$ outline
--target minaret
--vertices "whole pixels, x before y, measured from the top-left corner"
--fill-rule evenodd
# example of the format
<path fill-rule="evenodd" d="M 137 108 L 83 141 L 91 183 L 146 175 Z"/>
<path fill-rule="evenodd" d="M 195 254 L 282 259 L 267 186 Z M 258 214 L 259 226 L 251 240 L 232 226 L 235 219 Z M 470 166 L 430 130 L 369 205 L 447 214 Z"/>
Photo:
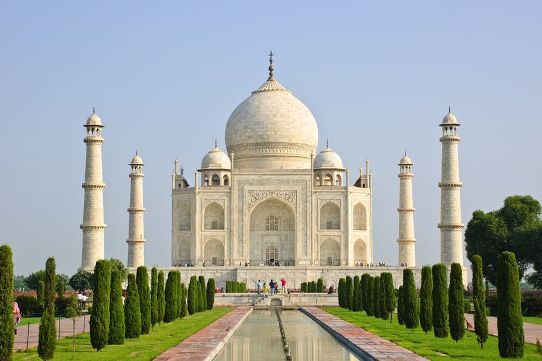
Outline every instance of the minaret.
<path fill-rule="evenodd" d="M 414 216 L 415 208 L 413 207 L 412 184 L 414 175 L 412 172 L 412 160 L 405 154 L 401 159 L 399 164 L 400 170 L 398 176 L 400 180 L 400 192 L 399 207 L 397 210 L 399 214 L 399 236 L 397 241 L 399 245 L 399 256 L 398 261 L 400 266 L 411 267 L 416 267 L 415 256 L 415 247 L 416 241 L 414 233 Z"/>
<path fill-rule="evenodd" d="M 442 145 L 441 176 L 441 181 L 439 184 L 441 191 L 441 214 L 439 228 L 441 232 L 441 262 L 448 266 L 454 263 L 458 263 L 463 267 L 463 240 L 462 233 L 464 226 L 461 220 L 461 215 L 460 192 L 462 185 L 459 179 L 459 171 L 458 148 L 460 139 L 457 135 L 457 129 L 460 125 L 455 117 L 450 110 L 444 118 L 440 126 L 443 132 L 440 141 Z"/>
<path fill-rule="evenodd" d="M 97 260 L 104 258 L 104 233 L 106 226 L 104 222 L 103 199 L 103 191 L 105 187 L 102 175 L 102 145 L 104 141 L 102 134 L 103 125 L 101 120 L 94 110 L 84 126 L 86 129 L 86 137 L 83 139 L 86 144 L 86 155 L 85 182 L 81 185 L 84 189 L 84 203 L 83 222 L 80 227 L 83 232 L 81 269 L 89 271 L 93 270 Z"/>
<path fill-rule="evenodd" d="M 145 242 L 144 235 L 144 213 L 145 211 L 143 203 L 143 166 L 144 164 L 137 151 L 130 164 L 131 170 L 129 177 L 131 181 L 130 202 L 130 207 L 128 208 L 129 216 L 129 236 L 127 240 L 128 246 L 128 258 L 127 267 L 131 267 L 136 268 L 144 265 L 144 246 Z"/>

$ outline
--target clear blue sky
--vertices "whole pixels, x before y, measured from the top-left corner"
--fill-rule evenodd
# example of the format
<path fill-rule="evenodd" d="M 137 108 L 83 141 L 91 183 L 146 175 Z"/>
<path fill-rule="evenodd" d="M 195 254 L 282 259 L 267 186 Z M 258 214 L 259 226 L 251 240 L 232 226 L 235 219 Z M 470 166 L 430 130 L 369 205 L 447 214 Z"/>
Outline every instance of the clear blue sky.
<path fill-rule="evenodd" d="M 446 1 L 348 2 L 278 1 L 274 2 L 236 1 L 210 3 L 181 1 L 140 2 L 136 1 L 23 1 L 3 2 L 0 8 L 0 99 L 2 139 L 0 143 L 0 242 L 12 245 L 15 256 L 15 272 L 19 274 L 41 269 L 48 255 L 56 256 L 59 271 L 72 274 L 80 264 L 84 165 L 83 124 L 94 105 L 106 125 L 104 155 L 106 234 L 106 256 L 126 260 L 129 192 L 128 163 L 137 148 L 145 162 L 146 264 L 169 265 L 171 235 L 170 176 L 175 156 L 179 158 L 190 175 L 216 139 L 224 149 L 224 129 L 229 113 L 266 79 L 268 50 L 275 51 L 276 77 L 311 109 L 318 121 L 321 147 L 327 138 L 354 174 L 367 156 L 374 171 L 374 227 L 375 261 L 397 263 L 398 161 L 405 149 L 414 160 L 417 254 L 418 265 L 435 262 L 439 257 L 439 220 L 440 132 L 438 125 L 450 105 L 462 124 L 460 152 L 464 224 L 475 209 L 497 209 L 506 195 L 529 194 L 542 200 L 540 152 L 542 80 L 542 1 Z"/>

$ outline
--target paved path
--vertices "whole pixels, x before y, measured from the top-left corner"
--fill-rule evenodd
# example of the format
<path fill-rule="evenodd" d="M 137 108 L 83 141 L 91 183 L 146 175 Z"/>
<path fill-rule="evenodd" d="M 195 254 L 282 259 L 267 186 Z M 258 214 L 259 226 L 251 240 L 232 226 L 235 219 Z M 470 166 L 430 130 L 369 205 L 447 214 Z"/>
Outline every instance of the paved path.
<path fill-rule="evenodd" d="M 15 336 L 14 347 L 15 351 L 27 350 L 27 334 L 28 336 L 28 348 L 32 348 L 38 346 L 39 328 L 39 322 L 34 324 L 26 325 L 17 327 L 17 335 Z M 62 319 L 59 323 L 58 318 L 55 322 L 57 337 L 59 336 L 59 328 L 60 330 L 60 338 L 72 336 L 73 332 L 73 324 L 72 319 Z M 80 317 L 76 318 L 76 327 L 75 332 L 78 334 L 89 331 L 89 325 L 90 315 Z"/>
<path fill-rule="evenodd" d="M 529 343 L 536 344 L 538 338 L 542 343 L 542 325 L 535 324 L 523 322 L 524 330 L 525 342 Z M 498 335 L 497 322 L 497 318 L 492 316 L 488 316 L 488 330 L 490 335 L 496 336 Z M 474 314 L 465 314 L 465 317 L 471 326 L 474 327 Z M 469 331 L 473 328 L 468 327 Z"/>
<path fill-rule="evenodd" d="M 252 311 L 252 307 L 248 306 L 243 306 L 237 308 L 214 322 L 200 331 L 186 339 L 176 346 L 166 351 L 153 360 L 158 361 L 181 361 L 185 360 L 196 361 L 212 360 L 218 354 L 225 344 L 235 332 L 245 319 Z"/>
<path fill-rule="evenodd" d="M 303 307 L 299 309 L 310 317 L 343 343 L 347 345 L 352 351 L 365 360 L 381 360 L 410 361 L 414 360 L 419 361 L 428 360 L 411 351 L 383 338 L 369 332 L 315 307 Z"/>

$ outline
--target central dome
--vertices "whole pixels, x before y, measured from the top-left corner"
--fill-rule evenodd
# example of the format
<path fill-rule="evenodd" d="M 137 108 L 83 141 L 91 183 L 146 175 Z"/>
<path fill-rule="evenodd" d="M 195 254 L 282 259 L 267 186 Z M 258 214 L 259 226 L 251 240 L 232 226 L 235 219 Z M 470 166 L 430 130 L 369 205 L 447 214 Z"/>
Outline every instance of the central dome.
<path fill-rule="evenodd" d="M 309 109 L 278 82 L 274 79 L 271 71 L 269 79 L 238 106 L 233 112 L 228 120 L 225 133 L 227 150 L 229 154 L 234 153 L 233 167 L 239 169 L 311 169 L 311 155 L 315 152 L 318 142 L 318 128 L 314 117 Z"/>

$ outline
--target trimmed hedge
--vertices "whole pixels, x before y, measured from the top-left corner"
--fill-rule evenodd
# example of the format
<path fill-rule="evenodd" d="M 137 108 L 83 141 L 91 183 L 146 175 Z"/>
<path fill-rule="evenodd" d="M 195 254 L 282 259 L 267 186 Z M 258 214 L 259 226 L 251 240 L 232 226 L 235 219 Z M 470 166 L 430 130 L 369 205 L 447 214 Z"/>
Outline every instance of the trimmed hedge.
<path fill-rule="evenodd" d="M 205 307 L 209 310 L 212 310 L 214 305 L 215 287 L 216 289 L 214 278 L 210 278 L 207 282 L 206 295 L 207 307 Z"/>
<path fill-rule="evenodd" d="M 175 271 L 169 271 L 167 279 L 165 289 L 165 299 L 164 322 L 169 323 L 173 321 L 177 318 L 176 307 L 176 303 L 175 296 L 176 298 L 175 285 Z"/>
<path fill-rule="evenodd" d="M 110 310 L 111 266 L 110 262 L 106 260 L 97 260 L 94 271 L 95 278 L 94 279 L 93 299 L 92 314 L 90 320 L 90 334 L 91 344 L 93 348 L 99 351 L 107 345 L 109 333 L 110 315 Z M 46 287 L 46 295 L 47 293 L 47 285 Z"/>
<path fill-rule="evenodd" d="M 199 284 L 200 288 L 199 292 L 198 309 L 199 312 L 205 311 L 207 309 L 206 292 L 206 286 L 205 279 L 203 275 L 199 275 Z"/>
<path fill-rule="evenodd" d="M 317 283 L 317 293 L 324 293 L 324 282 L 322 278 L 318 278 Z"/>
<path fill-rule="evenodd" d="M 344 278 L 340 278 L 339 280 L 338 287 L 338 298 L 339 306 L 343 308 L 347 308 L 346 305 L 345 297 L 346 291 L 346 282 Z"/>
<path fill-rule="evenodd" d="M 432 316 L 434 335 L 438 338 L 444 338 L 448 337 L 449 330 L 448 319 L 448 300 L 447 277 L 447 270 L 445 265 L 441 263 L 432 266 L 433 288 L 433 318 Z"/>
<path fill-rule="evenodd" d="M 457 341 L 463 338 L 465 333 L 464 308 L 464 291 L 462 277 L 462 266 L 458 263 L 453 263 L 451 266 L 449 292 L 449 320 L 450 334 L 453 340 Z"/>
<path fill-rule="evenodd" d="M 135 274 L 129 274 L 128 276 L 127 297 L 124 304 L 125 324 L 125 338 L 138 338 L 141 333 L 141 318 L 140 301 L 136 281 Z"/>
<path fill-rule="evenodd" d="M 122 299 L 122 273 L 118 270 L 113 270 L 111 273 L 110 300 L 110 319 L 108 340 L 108 344 L 124 344 L 125 336 L 125 324 L 124 307 Z"/>
<path fill-rule="evenodd" d="M 369 283 L 370 275 L 366 273 L 362 275 L 360 284 L 361 282 L 362 296 L 361 294 L 362 302 L 362 309 L 367 312 L 368 312 L 369 300 Z"/>
<path fill-rule="evenodd" d="M 424 266 L 422 269 L 421 281 L 420 298 L 420 324 L 422 329 L 426 334 L 431 331 L 433 326 L 432 315 L 433 304 L 432 295 L 433 288 L 432 271 L 430 266 Z"/>

